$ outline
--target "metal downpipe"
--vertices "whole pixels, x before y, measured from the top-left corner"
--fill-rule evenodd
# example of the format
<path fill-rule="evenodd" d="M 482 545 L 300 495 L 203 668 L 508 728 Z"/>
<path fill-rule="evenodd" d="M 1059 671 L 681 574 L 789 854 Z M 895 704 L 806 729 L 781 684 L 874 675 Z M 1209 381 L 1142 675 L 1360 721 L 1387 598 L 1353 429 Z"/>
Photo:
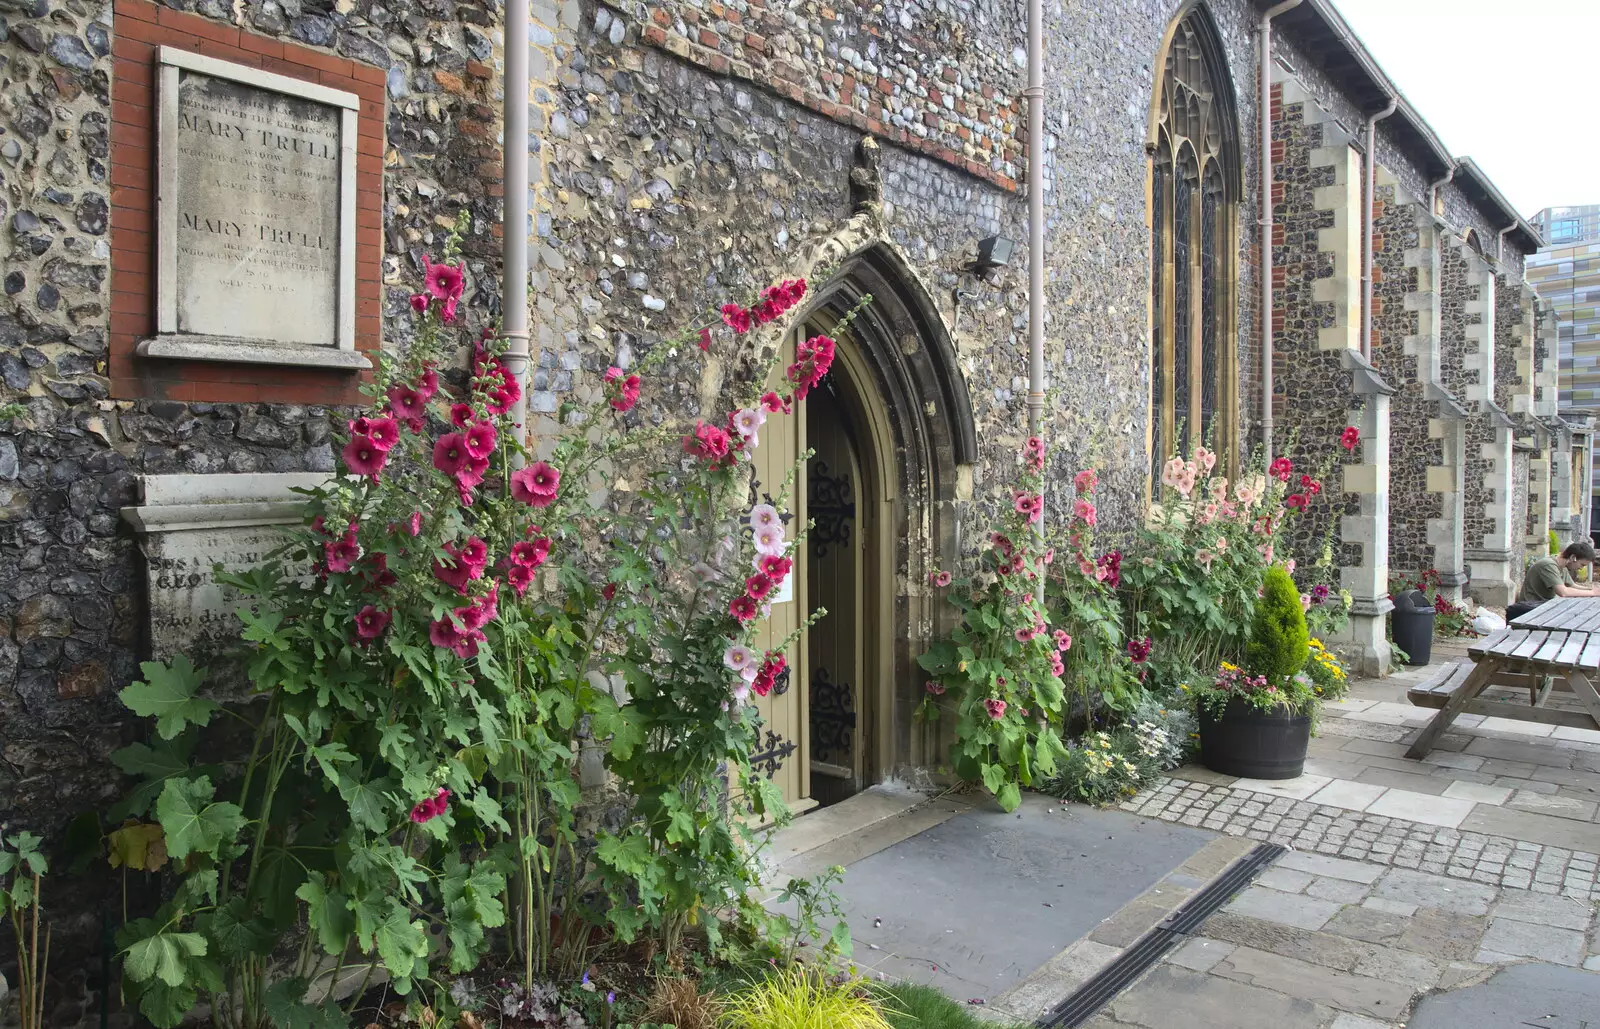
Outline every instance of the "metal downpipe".
<path fill-rule="evenodd" d="M 1043 0 L 1028 0 L 1028 85 L 1024 93 L 1028 100 L 1028 160 L 1027 171 L 1029 262 L 1029 390 L 1027 402 L 1029 435 L 1042 436 L 1044 401 L 1044 225 L 1043 164 L 1045 157 L 1044 132 L 1043 41 Z M 1042 511 L 1035 525 L 1035 534 L 1042 543 L 1044 536 L 1044 517 Z M 1041 573 L 1036 592 L 1041 605 L 1044 598 L 1044 577 Z"/>
<path fill-rule="evenodd" d="M 528 0 L 510 0 L 506 6 L 503 137 L 502 141 L 504 194 L 503 244 L 502 333 L 509 345 L 501 360 L 520 385 L 519 397 L 510 411 L 514 433 L 519 441 L 526 443 L 530 340 L 528 302 L 529 269 L 528 264 L 529 163 L 528 159 L 529 33 Z"/>

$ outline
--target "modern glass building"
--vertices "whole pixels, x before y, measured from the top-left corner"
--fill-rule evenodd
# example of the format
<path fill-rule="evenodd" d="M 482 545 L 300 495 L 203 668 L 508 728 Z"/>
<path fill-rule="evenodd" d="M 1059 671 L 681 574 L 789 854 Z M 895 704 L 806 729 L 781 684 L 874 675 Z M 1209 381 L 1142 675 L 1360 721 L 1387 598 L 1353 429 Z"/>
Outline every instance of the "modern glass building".
<path fill-rule="evenodd" d="M 1526 279 L 1553 308 L 1558 319 L 1560 366 L 1559 407 L 1562 413 L 1600 411 L 1600 205 L 1545 208 L 1529 219 L 1548 244 L 1526 260 Z M 1600 490 L 1600 474 L 1594 479 Z M 1590 498 L 1592 507 L 1600 497 Z"/>
<path fill-rule="evenodd" d="M 1600 205 L 1546 208 L 1530 219 L 1548 244 L 1526 260 L 1526 277 L 1544 299 L 1553 305 L 1558 319 L 1560 346 L 1560 408 L 1600 408 Z"/>

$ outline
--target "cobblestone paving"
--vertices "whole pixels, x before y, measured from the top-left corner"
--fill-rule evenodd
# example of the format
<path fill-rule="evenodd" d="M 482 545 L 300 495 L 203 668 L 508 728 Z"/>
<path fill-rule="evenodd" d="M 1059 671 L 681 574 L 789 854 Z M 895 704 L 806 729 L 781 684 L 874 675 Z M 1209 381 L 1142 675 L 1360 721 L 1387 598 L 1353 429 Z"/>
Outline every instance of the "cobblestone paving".
<path fill-rule="evenodd" d="M 1600 898 L 1597 876 L 1597 854 L 1429 825 L 1221 786 L 1170 779 L 1121 805 L 1126 810 L 1146 816 L 1278 844 L 1303 851 L 1413 869 L 1439 875 L 1542 894 L 1559 894 L 1582 901 Z"/>

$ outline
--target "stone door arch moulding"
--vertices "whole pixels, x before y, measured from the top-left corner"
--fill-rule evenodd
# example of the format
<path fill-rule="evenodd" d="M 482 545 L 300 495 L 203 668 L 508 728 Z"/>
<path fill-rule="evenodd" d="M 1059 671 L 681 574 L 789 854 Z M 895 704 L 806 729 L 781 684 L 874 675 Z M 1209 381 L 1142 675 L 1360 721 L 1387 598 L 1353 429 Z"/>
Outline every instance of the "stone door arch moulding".
<path fill-rule="evenodd" d="M 865 610 L 868 681 L 862 695 L 871 723 L 865 734 L 867 782 L 880 781 L 937 763 L 933 745 L 913 730 L 911 714 L 920 699 L 921 679 L 917 662 L 940 619 L 938 600 L 926 586 L 929 569 L 954 567 L 959 556 L 963 502 L 957 483 L 968 480 L 977 456 L 976 432 L 967 385 L 957 365 L 955 346 L 930 294 L 895 247 L 878 234 L 873 217 L 863 213 L 812 252 L 808 271 L 832 271 L 825 282 L 814 282 L 813 300 L 799 322 L 831 325 L 869 293 L 873 299 L 855 319 L 834 371 L 859 405 L 863 475 L 869 485 L 876 514 L 872 521 Z"/>

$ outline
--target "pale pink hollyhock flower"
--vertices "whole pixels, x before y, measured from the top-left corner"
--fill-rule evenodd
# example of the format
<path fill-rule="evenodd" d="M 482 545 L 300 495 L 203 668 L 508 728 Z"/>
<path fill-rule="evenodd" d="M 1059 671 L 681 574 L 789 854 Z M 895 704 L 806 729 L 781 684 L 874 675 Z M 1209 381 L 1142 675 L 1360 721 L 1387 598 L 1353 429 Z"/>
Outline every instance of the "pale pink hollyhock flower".
<path fill-rule="evenodd" d="M 1205 447 L 1200 447 L 1196 449 L 1194 457 L 1194 464 L 1206 472 L 1210 472 L 1215 465 L 1217 459 L 1215 454 L 1211 452 Z"/>
<path fill-rule="evenodd" d="M 1214 545 L 1214 549 L 1220 554 L 1226 552 L 1228 545 L 1228 541 L 1226 537 L 1219 537 Z"/>
<path fill-rule="evenodd" d="M 757 660 L 753 660 L 750 664 L 739 670 L 739 676 L 746 682 L 753 682 L 759 676 L 760 668 Z"/>
<path fill-rule="evenodd" d="M 757 433 L 766 420 L 766 414 L 761 408 L 745 408 L 735 412 L 731 420 L 734 427 L 745 439 L 754 439 Z"/>
<path fill-rule="evenodd" d="M 1258 498 L 1258 495 L 1254 489 L 1247 485 L 1241 485 L 1235 490 L 1235 495 L 1238 502 L 1243 508 L 1248 508 L 1254 504 Z"/>
<path fill-rule="evenodd" d="M 1258 546 L 1258 551 L 1266 562 L 1271 563 L 1274 559 L 1274 546 L 1270 543 Z"/>
<path fill-rule="evenodd" d="M 1085 558 L 1080 558 L 1079 564 L 1080 572 L 1087 577 L 1095 577 L 1097 569 L 1094 563 Z"/>
<path fill-rule="evenodd" d="M 1201 509 L 1197 519 L 1199 524 L 1203 525 L 1210 524 L 1217 516 L 1219 512 L 1219 506 L 1215 503 L 1207 503 Z"/>
<path fill-rule="evenodd" d="M 1225 500 L 1229 483 L 1227 478 L 1218 476 L 1211 479 L 1208 484 L 1208 491 L 1219 500 Z"/>
<path fill-rule="evenodd" d="M 1153 557 L 1146 556 L 1141 559 L 1141 562 L 1144 567 L 1152 567 L 1157 563 Z"/>
<path fill-rule="evenodd" d="M 770 556 L 781 556 L 786 546 L 783 532 L 778 526 L 764 526 L 755 529 L 753 538 L 756 551 L 761 555 Z"/>
<path fill-rule="evenodd" d="M 734 701 L 739 704 L 743 704 L 749 696 L 750 690 L 750 684 L 742 680 L 737 680 L 734 685 L 731 692 Z"/>
<path fill-rule="evenodd" d="M 751 527 L 758 530 L 764 528 L 775 527 L 782 531 L 782 523 L 780 514 L 772 504 L 756 504 L 749 513 L 748 520 Z"/>
<path fill-rule="evenodd" d="M 1212 562 L 1216 556 L 1212 551 L 1205 549 L 1199 549 L 1194 553 L 1195 560 L 1203 566 L 1208 572 Z"/>
<path fill-rule="evenodd" d="M 740 645 L 732 645 L 725 649 L 723 660 L 726 667 L 734 671 L 740 671 L 751 665 L 755 657 L 754 653 L 747 647 Z"/>
<path fill-rule="evenodd" d="M 1288 574 L 1292 575 L 1296 569 L 1296 561 L 1291 558 L 1285 564 L 1285 569 Z"/>
<path fill-rule="evenodd" d="M 1182 496 L 1187 497 L 1193 492 L 1196 484 L 1196 471 L 1192 468 L 1188 468 L 1180 475 L 1174 486 Z"/>
<path fill-rule="evenodd" d="M 1300 600 L 1302 605 L 1303 611 L 1309 611 L 1312 601 L 1311 595 L 1304 593 L 1300 595 Z"/>

